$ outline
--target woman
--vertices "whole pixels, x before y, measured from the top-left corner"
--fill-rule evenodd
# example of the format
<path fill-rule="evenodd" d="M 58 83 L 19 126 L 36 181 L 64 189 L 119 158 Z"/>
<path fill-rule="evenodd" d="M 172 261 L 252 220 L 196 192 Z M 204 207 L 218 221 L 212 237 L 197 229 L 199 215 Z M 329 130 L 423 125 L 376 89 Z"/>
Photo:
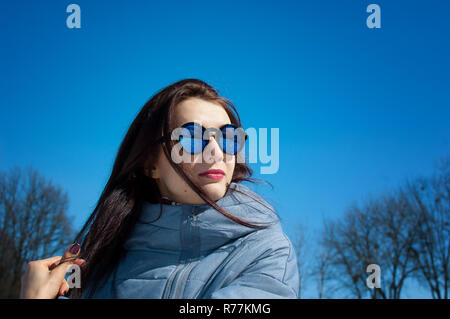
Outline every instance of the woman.
<path fill-rule="evenodd" d="M 218 95 L 217 91 L 206 83 L 196 79 L 185 79 L 166 87 L 151 98 L 144 106 L 130 127 L 120 147 L 109 179 L 93 212 L 75 239 L 81 243 L 81 251 L 77 244 L 64 257 L 74 257 L 60 264 L 58 257 L 33 263 L 23 278 L 22 297 L 27 298 L 41 297 L 53 298 L 64 293 L 74 298 L 297 298 L 299 280 L 295 253 L 291 243 L 282 230 L 277 215 L 270 205 L 240 182 L 251 181 L 251 170 L 240 156 L 246 139 L 236 110 L 229 100 Z M 73 262 L 81 265 L 81 288 L 68 289 L 63 272 Z"/>

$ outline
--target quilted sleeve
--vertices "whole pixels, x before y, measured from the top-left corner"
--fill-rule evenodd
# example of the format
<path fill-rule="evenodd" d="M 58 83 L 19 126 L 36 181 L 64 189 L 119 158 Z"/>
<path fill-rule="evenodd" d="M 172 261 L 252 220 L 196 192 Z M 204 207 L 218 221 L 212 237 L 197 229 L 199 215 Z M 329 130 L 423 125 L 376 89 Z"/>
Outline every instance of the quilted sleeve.
<path fill-rule="evenodd" d="M 283 244 L 279 245 L 276 249 L 269 249 L 252 263 L 230 283 L 212 293 L 211 299 L 273 299 L 282 298 L 297 299 L 299 288 L 299 276 L 295 251 L 291 241 L 284 235 Z"/>

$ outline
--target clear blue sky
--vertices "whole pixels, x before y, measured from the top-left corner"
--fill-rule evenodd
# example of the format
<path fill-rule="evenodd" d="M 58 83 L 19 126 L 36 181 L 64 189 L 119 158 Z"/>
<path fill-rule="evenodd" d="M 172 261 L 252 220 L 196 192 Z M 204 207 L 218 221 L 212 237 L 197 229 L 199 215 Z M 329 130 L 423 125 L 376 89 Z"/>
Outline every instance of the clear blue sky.
<path fill-rule="evenodd" d="M 310 230 L 319 229 L 323 217 L 338 217 L 349 203 L 394 187 L 406 178 L 430 173 L 435 162 L 449 151 L 450 141 L 450 62 L 449 1 L 284 1 L 80 1 L 17 1 L 0 2 L 0 168 L 4 170 L 16 165 L 24 167 L 31 165 L 68 192 L 75 227 L 80 227 L 94 207 L 110 172 L 117 149 L 129 125 L 145 102 L 161 88 L 183 78 L 199 78 L 211 84 L 235 103 L 245 127 L 280 128 L 280 168 L 277 174 L 258 176 L 271 182 L 276 188 L 256 187 L 277 208 L 288 236 L 293 237 L 297 223 L 304 223 Z M 66 25 L 66 6 L 76 2 L 81 8 L 81 29 L 69 29 Z M 366 8 L 372 2 L 381 6 L 381 29 L 368 29 Z"/>

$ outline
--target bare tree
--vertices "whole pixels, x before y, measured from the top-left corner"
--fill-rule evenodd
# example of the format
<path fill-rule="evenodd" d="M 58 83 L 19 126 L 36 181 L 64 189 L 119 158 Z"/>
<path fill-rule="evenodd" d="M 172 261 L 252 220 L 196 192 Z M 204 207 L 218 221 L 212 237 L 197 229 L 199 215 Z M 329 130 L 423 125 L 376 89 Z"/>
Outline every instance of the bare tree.
<path fill-rule="evenodd" d="M 374 223 L 376 224 L 381 236 L 379 243 L 382 252 L 381 257 L 381 261 L 384 285 L 379 291 L 384 293 L 386 298 L 395 299 L 401 298 L 401 292 L 407 280 L 411 278 L 416 270 L 415 264 L 412 261 L 412 248 L 417 238 L 417 230 L 418 222 L 412 212 L 412 208 L 406 194 L 401 189 L 393 194 L 383 196 L 379 199 L 380 205 L 373 218 Z"/>
<path fill-rule="evenodd" d="M 315 269 L 319 285 L 319 297 L 323 297 L 324 287 L 332 282 L 338 283 L 340 290 L 349 292 L 352 297 L 363 298 L 366 294 L 373 298 L 401 298 L 401 294 L 406 282 L 414 278 L 429 288 L 433 298 L 443 298 L 448 299 L 450 246 L 450 157 L 442 160 L 437 172 L 429 178 L 418 178 L 404 184 L 404 186 L 359 205 L 355 204 L 349 207 L 338 221 L 326 221 L 320 241 L 321 249 Z M 381 269 L 381 288 L 368 289 L 366 285 L 367 276 L 366 267 L 370 264 L 378 264 Z M 326 277 L 330 272 L 334 278 Z"/>
<path fill-rule="evenodd" d="M 342 218 L 335 222 L 326 222 L 322 238 L 322 249 L 329 252 L 326 256 L 336 272 L 335 276 L 341 290 L 349 291 L 351 296 L 358 298 L 369 296 L 373 298 L 400 298 L 402 289 L 406 280 L 411 277 L 415 269 L 412 259 L 412 246 L 416 237 L 415 233 L 416 221 L 411 215 L 411 209 L 408 202 L 401 192 L 395 194 L 382 196 L 368 201 L 361 205 L 355 204 L 349 207 Z M 382 287 L 369 289 L 367 285 L 367 267 L 372 264 L 376 264 L 381 268 L 382 276 Z"/>
<path fill-rule="evenodd" d="M 407 184 L 407 188 L 410 200 L 414 208 L 415 215 L 418 221 L 417 234 L 418 238 L 413 247 L 414 257 L 414 261 L 419 271 L 416 273 L 418 281 L 429 287 L 432 297 L 436 299 L 448 299 L 449 277 L 450 235 L 450 157 L 442 160 L 440 166 L 435 174 L 430 178 L 419 178 L 414 181 Z"/>
<path fill-rule="evenodd" d="M 68 197 L 62 190 L 38 174 L 38 172 L 30 168 L 24 173 L 21 168 L 16 167 L 7 172 L 0 172 L 0 283 L 0 298 L 18 298 L 20 290 L 20 279 L 28 261 L 50 257 L 64 250 L 70 243 L 73 233 L 66 213 L 68 204 Z"/>
<path fill-rule="evenodd" d="M 346 212 L 341 220 L 335 221 L 325 221 L 321 241 L 322 249 L 327 252 L 327 257 L 333 269 L 335 282 L 341 294 L 349 293 L 348 297 L 364 298 L 369 292 L 366 286 L 366 269 L 367 265 L 379 262 L 378 244 L 378 232 L 372 226 L 373 224 L 370 219 L 370 215 L 364 214 L 362 210 L 356 205 L 352 205 Z"/>
<path fill-rule="evenodd" d="M 315 250 L 313 266 L 311 270 L 311 274 L 312 278 L 315 278 L 316 283 L 317 295 L 318 299 L 332 298 L 333 292 L 337 290 L 333 285 L 334 280 L 336 277 L 336 273 L 334 270 L 332 263 L 332 247 L 329 245 L 318 246 Z"/>

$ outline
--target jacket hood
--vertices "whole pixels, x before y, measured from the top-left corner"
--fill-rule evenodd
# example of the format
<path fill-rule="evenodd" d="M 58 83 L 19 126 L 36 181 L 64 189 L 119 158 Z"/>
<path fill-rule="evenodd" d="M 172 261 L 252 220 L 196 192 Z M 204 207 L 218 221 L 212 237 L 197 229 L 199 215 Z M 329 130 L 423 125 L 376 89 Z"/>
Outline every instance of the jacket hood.
<path fill-rule="evenodd" d="M 223 215 L 208 204 L 156 204 L 145 202 L 135 228 L 123 247 L 127 250 L 158 250 L 172 252 L 176 254 L 180 253 L 190 258 L 197 257 L 257 230 L 240 224 Z M 216 201 L 217 205 L 232 215 L 252 224 L 266 226 L 278 224 L 279 219 L 273 207 L 260 196 L 242 184 L 232 182 L 229 187 L 224 197 Z"/>

